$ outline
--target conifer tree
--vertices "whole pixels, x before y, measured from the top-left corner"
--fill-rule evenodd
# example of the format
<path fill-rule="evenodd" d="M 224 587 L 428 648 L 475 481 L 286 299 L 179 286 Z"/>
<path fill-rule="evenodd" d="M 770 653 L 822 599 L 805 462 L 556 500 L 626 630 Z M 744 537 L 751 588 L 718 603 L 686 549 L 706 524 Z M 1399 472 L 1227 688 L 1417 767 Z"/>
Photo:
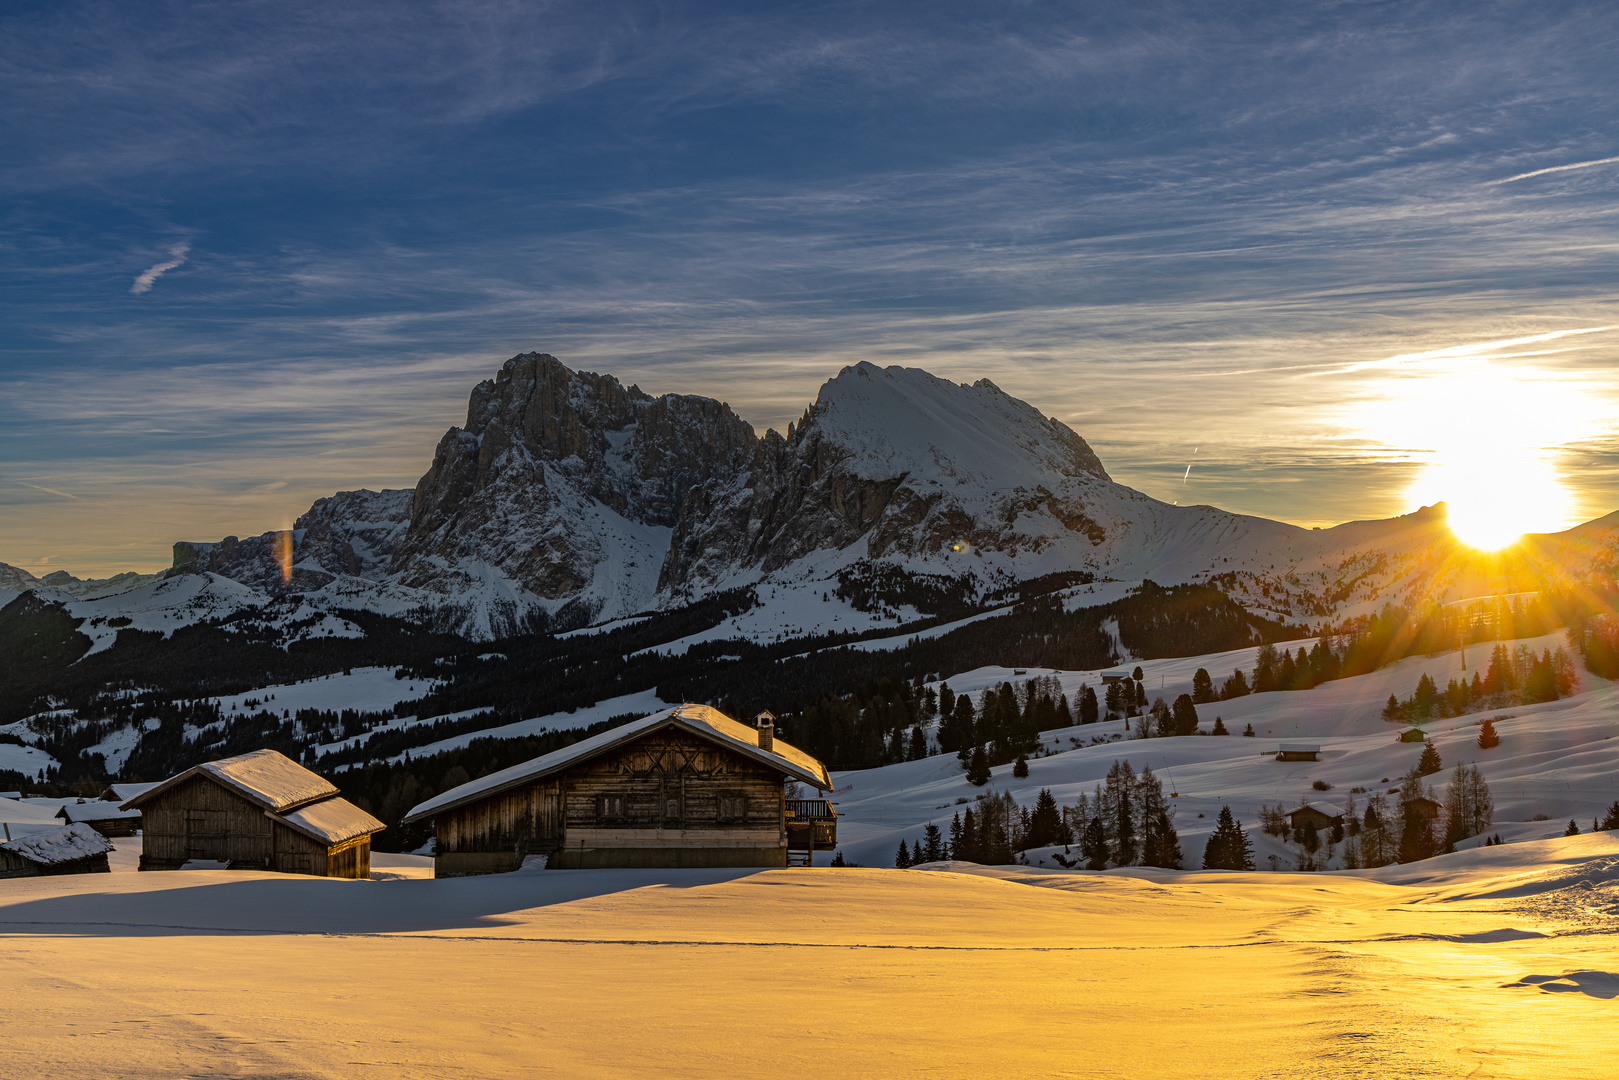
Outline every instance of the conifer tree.
<path fill-rule="evenodd" d="M 943 861 L 946 857 L 942 834 L 937 825 L 930 822 L 924 826 L 924 839 L 920 857 L 922 862 L 934 862 Z"/>
<path fill-rule="evenodd" d="M 947 682 L 942 682 L 938 692 L 938 705 L 940 717 L 947 717 L 951 715 L 955 706 L 955 693 L 949 686 Z"/>
<path fill-rule="evenodd" d="M 1568 826 L 1564 834 L 1566 836 L 1575 836 L 1580 834 L 1580 830 L 1575 820 L 1570 819 Z"/>
<path fill-rule="evenodd" d="M 1029 767 L 1026 757 L 1020 753 L 1014 761 L 1012 775 L 1016 778 L 1022 779 L 1028 777 L 1029 773 Z"/>
<path fill-rule="evenodd" d="M 925 861 L 922 856 L 922 848 L 920 842 L 913 842 L 911 849 L 910 862 L 912 866 L 918 865 Z"/>
<path fill-rule="evenodd" d="M 1215 690 L 1210 676 L 1206 669 L 1200 668 L 1194 673 L 1191 696 L 1194 703 L 1208 703 L 1216 700 Z"/>
<path fill-rule="evenodd" d="M 1230 734 L 1223 724 L 1223 719 L 1217 715 L 1211 734 L 1218 736 L 1226 736 Z"/>
<path fill-rule="evenodd" d="M 1619 830 L 1619 800 L 1616 800 L 1608 810 L 1603 819 L 1600 826 L 1603 831 Z"/>
<path fill-rule="evenodd" d="M 1046 847 L 1069 842 L 1067 830 L 1055 799 L 1050 789 L 1042 789 L 1037 796 L 1025 840 L 1027 847 Z"/>
<path fill-rule="evenodd" d="M 1174 734 L 1178 736 L 1186 736 L 1196 734 L 1198 727 L 1198 715 L 1191 694 L 1181 694 L 1176 699 L 1172 707 L 1174 727 Z"/>
<path fill-rule="evenodd" d="M 1419 776 L 1432 775 L 1442 770 L 1442 761 L 1433 743 L 1426 741 L 1415 770 Z"/>
<path fill-rule="evenodd" d="M 952 859 L 964 859 L 962 844 L 963 830 L 962 818 L 960 812 L 956 812 L 949 827 L 949 847 L 945 857 Z"/>
<path fill-rule="evenodd" d="M 1480 749 L 1489 749 L 1499 745 L 1500 738 L 1494 726 L 1492 719 L 1485 719 L 1481 726 L 1477 742 Z"/>
<path fill-rule="evenodd" d="M 1099 707 L 1095 692 L 1087 683 L 1079 691 L 1078 719 L 1080 724 L 1092 724 L 1098 722 L 1099 716 Z"/>
<path fill-rule="evenodd" d="M 1251 843 L 1231 812 L 1229 805 L 1224 805 L 1220 811 L 1215 829 L 1206 845 L 1203 863 L 1203 869 L 1244 870 L 1254 870 Z"/>
<path fill-rule="evenodd" d="M 973 811 L 970 807 L 963 813 L 962 838 L 958 849 L 952 853 L 952 857 L 960 861 L 978 862 L 982 861 L 977 824 Z"/>
<path fill-rule="evenodd" d="M 895 868 L 907 868 L 912 865 L 910 852 L 905 841 L 901 839 L 894 863 Z"/>
<path fill-rule="evenodd" d="M 981 787 L 988 783 L 991 778 L 991 772 L 986 752 L 981 744 L 973 747 L 966 773 L 966 780 L 975 787 Z"/>
<path fill-rule="evenodd" d="M 911 729 L 907 750 L 907 760 L 919 760 L 928 756 L 926 737 L 921 726 L 917 725 Z"/>
<path fill-rule="evenodd" d="M 1160 809 L 1152 822 L 1143 863 L 1150 866 L 1173 869 L 1180 869 L 1184 857 L 1178 842 L 1178 835 L 1172 825 L 1167 811 Z"/>
<path fill-rule="evenodd" d="M 1222 691 L 1222 698 L 1231 699 L 1246 696 L 1251 693 L 1242 670 L 1236 669 L 1231 678 L 1225 681 Z"/>
<path fill-rule="evenodd" d="M 1255 737 L 1255 732 L 1251 722 L 1246 725 L 1244 732 L 1241 734 L 1245 737 Z"/>
<path fill-rule="evenodd" d="M 1106 870 L 1108 857 L 1108 847 L 1106 833 L 1101 817 L 1092 818 L 1086 827 L 1081 840 L 1081 854 L 1086 860 L 1086 868 L 1090 870 Z"/>

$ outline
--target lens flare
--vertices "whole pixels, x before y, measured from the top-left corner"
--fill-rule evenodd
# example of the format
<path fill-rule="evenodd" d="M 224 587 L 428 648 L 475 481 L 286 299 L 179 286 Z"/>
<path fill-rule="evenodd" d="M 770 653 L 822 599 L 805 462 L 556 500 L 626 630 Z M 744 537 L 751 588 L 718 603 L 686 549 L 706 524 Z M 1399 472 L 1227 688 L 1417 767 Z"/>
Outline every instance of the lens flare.
<path fill-rule="evenodd" d="M 279 568 L 283 586 L 290 584 L 292 573 L 293 549 L 293 533 L 287 529 L 275 534 L 272 544 L 273 555 Z"/>

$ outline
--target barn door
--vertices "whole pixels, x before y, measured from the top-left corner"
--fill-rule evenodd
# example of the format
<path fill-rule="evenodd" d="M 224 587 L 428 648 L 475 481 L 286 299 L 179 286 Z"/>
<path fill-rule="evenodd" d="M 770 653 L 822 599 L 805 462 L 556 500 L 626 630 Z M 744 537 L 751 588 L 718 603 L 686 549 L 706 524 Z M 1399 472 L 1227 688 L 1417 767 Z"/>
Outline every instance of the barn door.
<path fill-rule="evenodd" d="M 188 810 L 186 814 L 186 853 L 188 859 L 216 859 L 220 857 L 218 853 L 224 837 L 224 811 Z"/>

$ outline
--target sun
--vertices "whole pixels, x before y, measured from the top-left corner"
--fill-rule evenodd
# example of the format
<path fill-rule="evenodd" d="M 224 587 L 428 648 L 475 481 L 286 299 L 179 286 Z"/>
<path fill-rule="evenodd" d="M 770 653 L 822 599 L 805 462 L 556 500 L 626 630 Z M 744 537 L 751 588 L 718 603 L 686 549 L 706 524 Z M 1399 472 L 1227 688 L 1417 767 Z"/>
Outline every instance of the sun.
<path fill-rule="evenodd" d="M 1408 495 L 1418 506 L 1444 502 L 1448 528 L 1459 541 L 1476 550 L 1488 552 L 1508 547 L 1530 531 L 1552 531 L 1562 527 L 1571 510 L 1569 495 L 1550 460 L 1525 457 L 1512 458 L 1474 458 L 1458 461 L 1437 461 L 1425 468 Z"/>

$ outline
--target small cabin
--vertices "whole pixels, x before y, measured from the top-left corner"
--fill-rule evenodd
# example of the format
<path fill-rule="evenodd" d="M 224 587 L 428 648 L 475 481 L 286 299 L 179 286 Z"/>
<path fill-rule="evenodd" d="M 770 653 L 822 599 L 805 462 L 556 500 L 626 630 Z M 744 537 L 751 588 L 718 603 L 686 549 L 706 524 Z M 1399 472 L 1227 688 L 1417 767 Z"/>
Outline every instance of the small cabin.
<path fill-rule="evenodd" d="M 1109 685 L 1133 681 L 1129 673 L 1117 671 L 1113 672 L 1103 672 L 1100 676 L 1101 680 L 1104 685 Z"/>
<path fill-rule="evenodd" d="M 1303 805 L 1288 814 L 1290 826 L 1294 831 L 1304 828 L 1306 824 L 1313 824 L 1318 831 L 1323 831 L 1334 826 L 1342 826 L 1344 822 L 1344 809 L 1335 804 L 1323 802 Z"/>
<path fill-rule="evenodd" d="M 115 848 L 105 837 L 85 824 L 74 824 L 66 827 L 27 835 L 0 844 L 0 878 L 111 872 L 107 855 Z"/>
<path fill-rule="evenodd" d="M 1402 808 L 1404 812 L 1426 820 L 1431 820 L 1439 816 L 1443 810 L 1443 804 L 1437 801 L 1423 797 L 1418 797 L 1402 803 Z"/>
<path fill-rule="evenodd" d="M 1280 761 L 1319 761 L 1320 746 L 1316 744 L 1284 743 L 1279 746 L 1274 759 Z"/>
<path fill-rule="evenodd" d="M 339 796 L 336 786 L 276 751 L 266 749 L 197 766 L 162 782 L 122 805 L 142 812 L 143 840 L 140 870 L 176 870 L 192 859 L 224 862 L 229 869 L 255 869 L 317 876 L 368 879 L 371 838 L 384 824 Z"/>
<path fill-rule="evenodd" d="M 137 810 L 124 810 L 120 806 L 100 800 L 82 800 L 66 804 L 59 808 L 55 816 L 68 824 L 82 823 L 89 825 L 105 837 L 133 837 L 141 823 L 141 812 Z"/>
<path fill-rule="evenodd" d="M 1426 741 L 1426 734 L 1421 728 L 1409 728 L 1399 733 L 1398 740 L 1402 743 L 1422 743 Z"/>
<path fill-rule="evenodd" d="M 681 705 L 605 731 L 563 749 L 446 791 L 412 809 L 404 822 L 432 819 L 435 826 L 435 877 L 448 877 L 509 872 L 534 855 L 544 857 L 546 868 L 651 867 L 777 867 L 813 863 L 815 852 L 836 847 L 836 813 L 824 799 L 786 799 L 786 785 L 794 781 L 824 792 L 833 787 L 822 762 L 774 737 L 774 719 L 765 712 L 751 728 L 706 705 Z"/>

